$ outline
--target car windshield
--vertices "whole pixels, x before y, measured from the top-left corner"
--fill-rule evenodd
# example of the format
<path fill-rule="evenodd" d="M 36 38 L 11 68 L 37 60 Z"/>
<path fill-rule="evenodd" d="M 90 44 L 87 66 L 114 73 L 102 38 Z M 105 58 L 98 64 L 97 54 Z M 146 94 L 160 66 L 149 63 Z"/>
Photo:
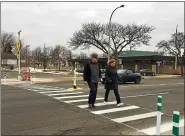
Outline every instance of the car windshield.
<path fill-rule="evenodd" d="M 127 72 L 126 71 L 126 69 L 118 69 L 117 72 L 119 74 Z"/>

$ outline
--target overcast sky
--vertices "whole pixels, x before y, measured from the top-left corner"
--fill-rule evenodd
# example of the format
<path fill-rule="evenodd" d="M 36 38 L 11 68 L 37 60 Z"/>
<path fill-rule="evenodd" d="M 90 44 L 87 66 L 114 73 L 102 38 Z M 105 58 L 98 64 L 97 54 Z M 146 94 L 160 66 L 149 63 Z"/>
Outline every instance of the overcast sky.
<path fill-rule="evenodd" d="M 157 27 L 151 34 L 152 38 L 149 47 L 143 46 L 135 49 L 141 50 L 145 50 L 150 51 L 156 50 L 155 44 L 161 40 L 167 40 L 170 38 L 170 34 L 175 32 L 176 26 L 178 23 L 178 31 L 184 32 L 184 2 L 100 2 L 80 2 L 16 2 L 8 2 L 1 4 L 1 29 L 4 31 L 17 33 L 20 29 L 22 32 L 21 39 L 24 39 L 24 43 L 29 45 L 33 48 L 39 45 L 43 45 L 44 44 L 53 46 L 56 44 L 60 44 L 66 46 L 69 39 L 75 31 L 81 28 L 82 23 L 95 21 L 96 22 L 107 23 L 109 19 L 111 13 L 114 9 L 124 3 L 125 7 L 121 8 L 116 11 L 113 16 L 112 21 L 125 25 L 130 23 L 134 23 L 141 24 L 143 23 Z"/>

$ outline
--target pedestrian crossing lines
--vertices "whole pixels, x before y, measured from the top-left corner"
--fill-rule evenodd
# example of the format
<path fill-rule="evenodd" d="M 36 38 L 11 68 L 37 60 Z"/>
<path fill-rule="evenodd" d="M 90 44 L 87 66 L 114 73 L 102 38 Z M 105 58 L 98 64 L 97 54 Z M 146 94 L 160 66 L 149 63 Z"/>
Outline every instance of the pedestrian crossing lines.
<path fill-rule="evenodd" d="M 157 112 L 155 111 L 148 111 L 138 106 L 134 105 L 124 104 L 124 106 L 118 107 L 116 101 L 112 101 L 111 98 L 107 105 L 106 106 L 103 102 L 104 98 L 100 96 L 97 96 L 96 101 L 96 105 L 95 103 L 96 108 L 90 109 L 88 109 L 88 104 L 87 105 L 89 95 L 79 91 L 72 91 L 64 88 L 48 86 L 44 85 L 29 85 L 31 84 L 23 85 L 17 84 L 13 86 L 22 88 L 39 93 L 58 100 L 62 102 L 74 105 L 82 109 L 86 109 L 93 114 L 104 117 L 113 121 L 120 124 L 125 124 L 144 134 L 151 135 L 155 135 L 156 129 L 156 118 Z M 172 117 L 166 116 L 163 112 L 162 114 L 162 115 L 161 135 L 166 133 L 171 135 L 173 133 L 170 133 L 172 128 L 172 127 L 171 123 Z M 180 127 L 184 127 L 184 123 L 183 118 L 180 123 Z"/>

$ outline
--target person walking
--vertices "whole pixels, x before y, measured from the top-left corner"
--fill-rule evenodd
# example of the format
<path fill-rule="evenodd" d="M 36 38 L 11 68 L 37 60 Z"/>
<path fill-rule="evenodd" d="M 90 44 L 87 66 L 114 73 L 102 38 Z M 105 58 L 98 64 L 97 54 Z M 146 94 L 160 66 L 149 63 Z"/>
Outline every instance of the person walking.
<path fill-rule="evenodd" d="M 84 82 L 85 80 L 88 84 L 90 90 L 89 95 L 88 101 L 89 107 L 90 108 L 95 107 L 96 96 L 97 94 L 98 83 L 101 78 L 101 73 L 100 66 L 98 62 L 98 55 L 95 53 L 91 55 L 91 59 L 88 63 L 84 65 L 84 72 L 83 74 Z"/>
<path fill-rule="evenodd" d="M 108 97 L 110 90 L 114 90 L 114 92 L 117 102 L 117 106 L 122 106 L 123 104 L 120 99 L 120 96 L 118 90 L 118 78 L 119 78 L 117 74 L 117 71 L 115 63 L 115 59 L 111 59 L 108 63 L 108 67 L 106 68 L 105 79 L 106 77 L 105 84 L 105 88 L 106 90 L 104 100 L 104 104 L 106 104 L 107 106 L 108 102 Z"/>

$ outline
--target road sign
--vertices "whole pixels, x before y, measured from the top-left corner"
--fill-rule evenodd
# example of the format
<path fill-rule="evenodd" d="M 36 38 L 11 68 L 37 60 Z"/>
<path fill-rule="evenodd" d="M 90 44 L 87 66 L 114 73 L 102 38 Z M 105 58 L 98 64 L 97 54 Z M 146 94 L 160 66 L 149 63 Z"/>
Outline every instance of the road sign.
<path fill-rule="evenodd" d="M 19 51 L 21 47 L 20 42 L 19 40 L 17 43 L 17 48 Z"/>

